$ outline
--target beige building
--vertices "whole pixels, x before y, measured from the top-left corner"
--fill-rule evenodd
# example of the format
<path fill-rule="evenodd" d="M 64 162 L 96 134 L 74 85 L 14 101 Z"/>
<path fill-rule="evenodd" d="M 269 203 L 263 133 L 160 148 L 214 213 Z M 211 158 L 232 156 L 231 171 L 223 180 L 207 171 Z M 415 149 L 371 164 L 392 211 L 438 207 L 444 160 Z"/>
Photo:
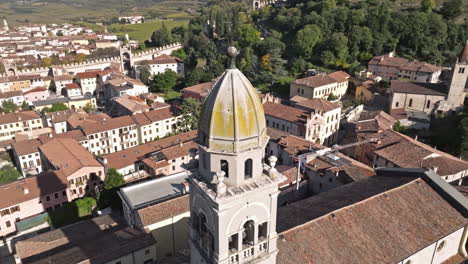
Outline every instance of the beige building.
<path fill-rule="evenodd" d="M 123 117 L 104 119 L 102 121 L 94 122 L 86 122 L 79 127 L 88 139 L 88 150 L 95 155 L 107 154 L 133 147 L 138 145 L 137 129 L 135 123 L 130 116 L 123 116 Z"/>
<path fill-rule="evenodd" d="M 342 71 L 338 71 L 330 74 L 320 74 L 293 81 L 290 86 L 290 98 L 296 96 L 300 96 L 305 97 L 309 99 L 321 98 L 326 99 L 331 95 L 332 95 L 339 99 L 346 93 L 348 86 L 349 79 L 349 75 Z"/>
<path fill-rule="evenodd" d="M 15 134 L 19 132 L 29 131 L 38 129 L 43 128 L 41 117 L 37 113 L 33 111 L 23 111 L 25 112 L 9 113 L 0 115 L 0 141 L 10 140 L 15 138 Z"/>
<path fill-rule="evenodd" d="M 170 134 L 177 132 L 177 121 L 181 118 L 171 106 L 167 105 L 166 107 L 159 109 L 141 113 L 131 116 L 137 125 L 140 143 L 146 143 L 154 140 L 160 138 L 162 138 Z"/>
<path fill-rule="evenodd" d="M 439 77 L 442 71 L 440 66 L 433 65 L 425 62 L 413 61 L 397 56 L 392 52 L 391 53 L 380 56 L 373 57 L 369 62 L 368 66 L 368 70 L 371 74 L 382 77 L 383 79 L 388 81 L 395 80 L 402 80 L 429 83 L 435 83 L 439 82 Z"/>

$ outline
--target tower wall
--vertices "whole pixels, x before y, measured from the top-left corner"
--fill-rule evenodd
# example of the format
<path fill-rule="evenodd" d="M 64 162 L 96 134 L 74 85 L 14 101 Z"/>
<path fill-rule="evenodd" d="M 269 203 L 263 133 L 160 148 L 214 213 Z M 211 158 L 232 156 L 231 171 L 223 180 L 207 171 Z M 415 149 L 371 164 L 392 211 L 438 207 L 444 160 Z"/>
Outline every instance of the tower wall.
<path fill-rule="evenodd" d="M 464 62 L 459 62 L 455 64 L 453 71 L 452 78 L 450 84 L 447 101 L 453 109 L 463 105 L 465 97 L 465 87 L 467 82 L 468 74 L 468 63 Z"/>

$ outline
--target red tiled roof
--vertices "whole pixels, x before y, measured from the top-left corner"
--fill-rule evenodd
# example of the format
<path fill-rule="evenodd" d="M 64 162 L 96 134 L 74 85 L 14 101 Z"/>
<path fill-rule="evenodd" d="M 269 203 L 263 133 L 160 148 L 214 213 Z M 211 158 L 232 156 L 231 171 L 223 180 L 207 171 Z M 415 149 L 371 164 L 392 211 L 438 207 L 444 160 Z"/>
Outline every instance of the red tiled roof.
<path fill-rule="evenodd" d="M 36 119 L 40 119 L 40 117 L 36 112 L 32 111 L 24 111 L 22 112 L 14 113 L 0 114 L 0 124 L 5 124 L 17 122 L 26 121 Z"/>
<path fill-rule="evenodd" d="M 123 116 L 121 117 L 106 119 L 104 119 L 101 121 L 90 123 L 87 122 L 82 125 L 81 124 L 81 128 L 86 135 L 92 134 L 104 131 L 130 126 L 136 124 L 130 116 Z"/>
<path fill-rule="evenodd" d="M 189 212 L 190 207 L 189 204 L 189 195 L 186 195 L 160 203 L 143 208 L 138 210 L 138 214 L 142 222 L 143 226 L 148 226 L 187 212 Z"/>
<path fill-rule="evenodd" d="M 302 106 L 302 107 L 316 111 L 324 112 L 328 112 L 343 107 L 339 104 L 330 102 L 330 101 L 324 99 L 318 98 L 314 99 L 311 99 L 302 101 L 297 103 L 298 106 Z"/>
<path fill-rule="evenodd" d="M 392 92 L 396 93 L 419 94 L 431 95 L 442 96 L 446 96 L 445 89 L 445 84 L 429 83 L 406 82 L 397 80 L 391 80 L 391 88 Z"/>
<path fill-rule="evenodd" d="M 299 123 L 301 124 L 305 124 L 307 120 L 311 115 L 308 111 L 307 111 L 292 107 L 277 103 L 269 102 L 265 102 L 263 105 L 265 114 L 274 117 L 291 122 Z"/>
<path fill-rule="evenodd" d="M 65 87 L 65 89 L 81 89 L 79 85 L 76 83 L 69 83 L 71 84 L 66 84 Z"/>
<path fill-rule="evenodd" d="M 399 263 L 407 257 L 430 245 L 439 239 L 465 226 L 468 220 L 424 181 L 419 178 L 408 183 L 392 183 L 392 177 L 370 177 L 366 180 L 348 184 L 278 209 L 278 219 L 279 231 L 277 264 L 308 263 L 350 263 L 357 264 L 380 263 Z M 398 246 L 389 248 L 389 244 Z"/>
<path fill-rule="evenodd" d="M 24 95 L 32 93 L 41 92 L 47 91 L 47 88 L 43 87 L 37 87 L 35 88 L 34 88 L 23 93 Z"/>

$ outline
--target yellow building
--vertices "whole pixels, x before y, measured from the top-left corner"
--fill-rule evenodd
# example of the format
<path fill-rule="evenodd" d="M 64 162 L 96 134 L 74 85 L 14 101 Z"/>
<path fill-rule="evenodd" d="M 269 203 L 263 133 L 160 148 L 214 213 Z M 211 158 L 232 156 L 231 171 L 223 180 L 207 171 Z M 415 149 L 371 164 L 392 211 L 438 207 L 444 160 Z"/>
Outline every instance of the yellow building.
<path fill-rule="evenodd" d="M 81 96 L 79 97 L 72 97 L 74 98 L 66 97 L 61 97 L 52 99 L 37 101 L 33 102 L 34 109 L 37 111 L 41 111 L 45 108 L 51 108 L 54 104 L 58 103 L 62 103 L 66 105 L 69 109 L 74 110 L 82 109 L 85 108 L 89 103 L 93 109 L 97 107 L 96 102 L 96 98 L 92 96 Z"/>

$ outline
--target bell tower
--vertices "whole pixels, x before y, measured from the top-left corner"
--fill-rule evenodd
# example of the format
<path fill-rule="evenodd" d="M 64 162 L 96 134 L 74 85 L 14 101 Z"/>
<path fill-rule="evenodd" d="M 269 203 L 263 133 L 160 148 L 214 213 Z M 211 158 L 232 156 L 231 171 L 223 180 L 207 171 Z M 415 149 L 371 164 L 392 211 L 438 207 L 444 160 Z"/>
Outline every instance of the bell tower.
<path fill-rule="evenodd" d="M 467 83 L 468 75 L 468 40 L 464 47 L 453 68 L 452 77 L 449 88 L 448 95 L 447 99 L 448 103 L 452 109 L 457 108 L 463 106 L 465 97 L 465 88 Z"/>
<path fill-rule="evenodd" d="M 191 211 L 190 236 L 191 264 L 210 263 L 232 264 L 239 263 L 253 263 L 272 264 L 276 263 L 277 248 L 276 217 L 277 210 L 278 184 L 286 179 L 275 170 L 276 157 L 272 156 L 268 158 L 270 165 L 264 164 L 265 147 L 268 141 L 263 107 L 255 89 L 243 74 L 235 66 L 234 61 L 238 51 L 231 46 L 227 51 L 232 61 L 231 65 L 221 76 L 215 84 L 204 105 L 198 131 L 199 151 L 199 171 L 190 178 L 190 205 Z"/>

